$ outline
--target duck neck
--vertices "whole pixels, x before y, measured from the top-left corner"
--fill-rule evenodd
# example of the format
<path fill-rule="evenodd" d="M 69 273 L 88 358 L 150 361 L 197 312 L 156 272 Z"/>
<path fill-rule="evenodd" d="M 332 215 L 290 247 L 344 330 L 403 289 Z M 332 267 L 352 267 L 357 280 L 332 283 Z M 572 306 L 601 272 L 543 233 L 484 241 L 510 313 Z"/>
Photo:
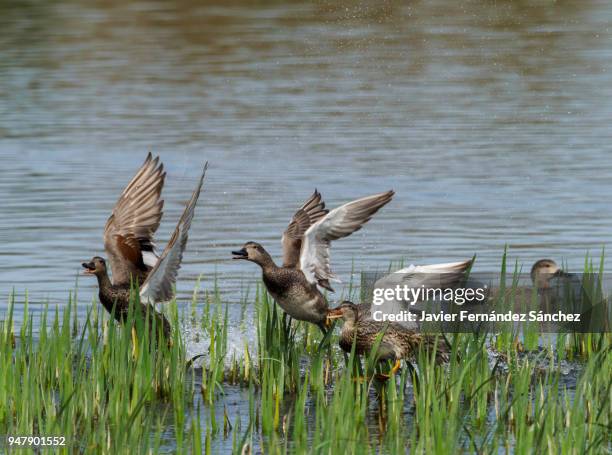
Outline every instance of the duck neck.
<path fill-rule="evenodd" d="M 342 331 L 348 333 L 352 333 L 355 329 L 356 321 L 351 319 L 347 319 L 349 320 L 345 320 L 343 325 L 342 327 Z"/>
<path fill-rule="evenodd" d="M 105 270 L 104 272 L 98 273 L 96 275 L 98 281 L 99 287 L 101 293 L 107 291 L 112 285 L 112 284 L 109 277 L 107 272 Z"/>
<path fill-rule="evenodd" d="M 540 276 L 540 275 L 532 273 L 531 276 L 532 283 L 533 287 L 535 287 L 538 292 L 542 290 L 547 287 L 547 280 Z"/>
<path fill-rule="evenodd" d="M 271 257 L 266 251 L 261 257 L 258 262 L 264 273 L 270 272 L 278 268 Z"/>
<path fill-rule="evenodd" d="M 340 344 L 342 348 L 346 351 L 351 351 L 353 343 L 355 334 L 356 333 L 355 329 L 355 325 L 353 321 L 344 321 L 340 333 Z"/>
<path fill-rule="evenodd" d="M 119 288 L 113 286 L 109 277 L 106 271 L 96 275 L 98 280 L 99 288 L 99 296 L 100 302 L 109 313 L 114 314 L 117 321 L 122 321 L 124 316 L 127 312 L 126 310 L 129 304 L 130 303 L 121 298 L 117 292 Z"/>

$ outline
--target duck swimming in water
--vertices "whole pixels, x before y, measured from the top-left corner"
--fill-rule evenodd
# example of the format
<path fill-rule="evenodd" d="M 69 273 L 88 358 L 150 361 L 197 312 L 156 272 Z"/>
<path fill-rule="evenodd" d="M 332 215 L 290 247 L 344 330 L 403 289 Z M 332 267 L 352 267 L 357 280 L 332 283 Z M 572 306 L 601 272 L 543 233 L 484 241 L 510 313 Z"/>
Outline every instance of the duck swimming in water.
<path fill-rule="evenodd" d="M 163 202 L 160 198 L 165 176 L 162 164 L 149 153 L 144 163 L 121 194 L 106 224 L 104 232 L 104 245 L 112 272 L 112 280 L 109 276 L 107 264 L 104 258 L 97 256 L 82 264 L 86 275 L 96 276 L 99 287 L 99 298 L 104 308 L 120 322 L 125 322 L 129 308 L 131 287 L 139 289 L 140 304 L 135 310 L 154 315 L 166 336 L 171 334 L 170 324 L 164 316 L 153 309 L 154 303 L 170 301 L 174 295 L 174 286 L 188 238 L 188 234 L 207 168 L 207 162 L 198 183 L 166 247 L 160 256 L 155 253 L 153 236 L 159 226 L 162 215 Z"/>
<path fill-rule="evenodd" d="M 501 302 L 517 311 L 536 304 L 537 308 L 558 304 L 566 299 L 565 292 L 569 290 L 572 294 L 579 293 L 582 287 L 579 277 L 564 271 L 553 259 L 540 259 L 535 262 L 531 268 L 529 276 L 532 284 L 506 286 L 503 291 L 498 287 L 490 287 L 488 298 L 492 302 Z"/>
<path fill-rule="evenodd" d="M 255 242 L 246 242 L 241 250 L 232 252 L 234 259 L 248 260 L 261 266 L 264 285 L 273 298 L 285 312 L 295 319 L 310 322 L 317 325 L 326 333 L 328 304 L 319 287 L 334 292 L 329 282 L 337 279 L 330 269 L 330 246 L 332 241 L 345 237 L 360 229 L 378 210 L 391 201 L 394 192 L 390 191 L 365 197 L 348 203 L 328 212 L 317 190 L 295 214 L 283 236 L 283 265 L 278 267 L 263 246 Z"/>
<path fill-rule="evenodd" d="M 551 288 L 551 281 L 555 278 L 568 276 L 557 264 L 553 259 L 540 259 L 534 263 L 530 272 L 530 276 L 533 284 L 539 291 Z"/>

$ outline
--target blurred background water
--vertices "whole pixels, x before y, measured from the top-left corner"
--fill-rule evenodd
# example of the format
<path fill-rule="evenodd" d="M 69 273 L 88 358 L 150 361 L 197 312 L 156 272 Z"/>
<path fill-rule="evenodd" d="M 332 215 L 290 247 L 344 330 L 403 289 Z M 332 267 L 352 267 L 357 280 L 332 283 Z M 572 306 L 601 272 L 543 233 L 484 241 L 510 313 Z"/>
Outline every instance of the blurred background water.
<path fill-rule="evenodd" d="M 225 301 L 238 302 L 246 286 L 254 286 L 260 275 L 255 265 L 230 260 L 230 251 L 248 240 L 258 240 L 279 258 L 281 234 L 294 211 L 318 187 L 330 207 L 367 194 L 394 188 L 398 195 L 362 231 L 333 245 L 333 268 L 345 282 L 354 270 L 385 269 L 392 259 L 418 263 L 460 260 L 478 254 L 477 270 L 498 271 L 505 243 L 511 260 L 519 259 L 527 268 L 535 258 L 551 257 L 579 270 L 588 251 L 597 256 L 612 238 L 612 128 L 612 3 L 603 0 L 545 1 L 332 1 L 320 2 L 72 1 L 0 1 L 0 311 L 14 288 L 21 302 L 27 289 L 31 302 L 65 303 L 84 259 L 103 253 L 102 228 L 119 194 L 150 150 L 160 155 L 167 169 L 165 217 L 156 237 L 163 248 L 193 188 L 203 161 L 211 163 L 177 286 L 184 301 L 201 273 L 208 289 L 216 276 Z M 87 302 L 97 293 L 93 279 L 79 278 L 79 300 Z"/>

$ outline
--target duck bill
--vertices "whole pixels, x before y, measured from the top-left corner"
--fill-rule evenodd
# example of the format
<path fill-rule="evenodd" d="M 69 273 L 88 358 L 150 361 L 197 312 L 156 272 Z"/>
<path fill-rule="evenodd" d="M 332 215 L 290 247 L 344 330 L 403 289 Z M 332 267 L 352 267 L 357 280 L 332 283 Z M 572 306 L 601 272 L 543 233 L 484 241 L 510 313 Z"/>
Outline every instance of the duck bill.
<path fill-rule="evenodd" d="M 84 263 L 86 262 L 82 263 L 82 267 L 84 268 L 83 274 L 86 275 L 94 275 L 95 273 L 95 265 L 92 263 Z"/>
<path fill-rule="evenodd" d="M 240 250 L 236 251 L 232 251 L 233 259 L 248 259 L 248 252 L 246 251 L 247 250 L 243 248 Z"/>
<path fill-rule="evenodd" d="M 342 318 L 343 315 L 342 310 L 338 309 L 334 309 L 336 310 L 330 310 L 327 315 L 327 319 L 329 320 L 333 320 L 337 319 Z"/>

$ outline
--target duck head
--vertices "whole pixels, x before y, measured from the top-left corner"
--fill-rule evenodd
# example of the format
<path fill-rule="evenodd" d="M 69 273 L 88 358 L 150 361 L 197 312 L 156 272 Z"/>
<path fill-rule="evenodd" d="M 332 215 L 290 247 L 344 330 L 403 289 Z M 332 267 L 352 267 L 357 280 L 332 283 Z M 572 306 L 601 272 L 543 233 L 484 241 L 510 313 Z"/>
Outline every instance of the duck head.
<path fill-rule="evenodd" d="M 358 306 L 353 303 L 349 301 L 343 301 L 339 306 L 333 309 L 328 311 L 327 319 L 330 320 L 342 318 L 346 323 L 353 324 L 357 321 L 359 315 Z"/>
<path fill-rule="evenodd" d="M 551 278 L 564 275 L 563 270 L 558 266 L 554 260 L 548 259 L 540 259 L 532 267 L 530 274 L 533 284 L 539 289 L 547 289 L 550 285 L 549 281 Z"/>
<path fill-rule="evenodd" d="M 236 251 L 232 251 L 233 259 L 242 259 L 246 260 L 262 265 L 268 263 L 271 259 L 269 255 L 263 247 L 263 246 L 258 243 L 254 242 L 246 242 L 240 250 Z"/>
<path fill-rule="evenodd" d="M 94 275 L 99 276 L 103 275 L 107 273 L 106 264 L 105 260 L 102 257 L 96 256 L 91 259 L 91 262 L 83 262 L 82 266 L 84 269 L 84 275 Z"/>

